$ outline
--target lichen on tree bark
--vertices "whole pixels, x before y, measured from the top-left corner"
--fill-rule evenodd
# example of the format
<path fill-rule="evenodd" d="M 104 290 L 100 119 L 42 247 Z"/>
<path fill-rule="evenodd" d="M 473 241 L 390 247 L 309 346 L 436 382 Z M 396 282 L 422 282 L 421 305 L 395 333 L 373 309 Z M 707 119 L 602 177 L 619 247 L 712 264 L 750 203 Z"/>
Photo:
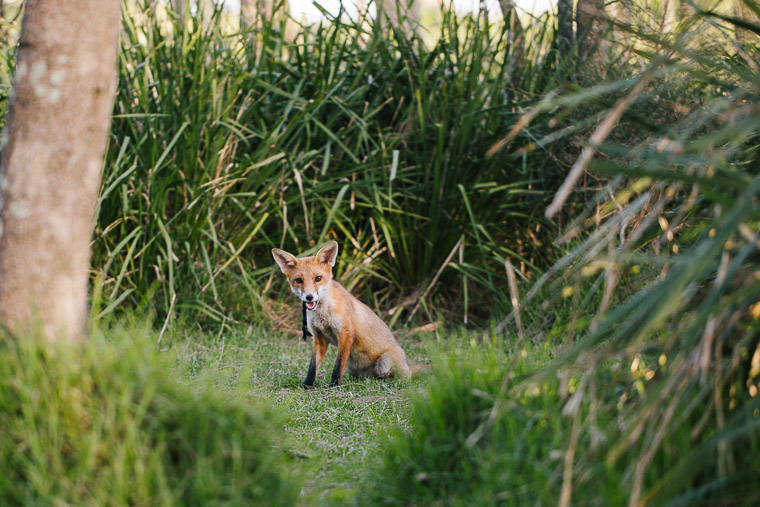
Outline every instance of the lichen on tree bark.
<path fill-rule="evenodd" d="M 49 337 L 82 337 L 86 323 L 88 280 L 92 227 L 116 84 L 116 54 L 119 31 L 120 4 L 118 0 L 70 0 L 64 3 L 53 0 L 28 0 L 22 24 L 15 78 L 8 119 L 3 135 L 5 144 L 0 177 L 0 319 L 14 329 L 31 324 L 41 324 Z"/>

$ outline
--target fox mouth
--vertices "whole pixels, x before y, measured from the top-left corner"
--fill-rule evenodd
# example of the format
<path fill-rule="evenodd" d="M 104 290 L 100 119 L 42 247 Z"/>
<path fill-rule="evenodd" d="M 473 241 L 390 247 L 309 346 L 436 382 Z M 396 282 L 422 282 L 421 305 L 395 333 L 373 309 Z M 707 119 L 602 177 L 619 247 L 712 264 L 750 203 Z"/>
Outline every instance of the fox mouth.
<path fill-rule="evenodd" d="M 305 305 L 308 310 L 314 310 L 317 304 L 317 301 L 308 301 L 310 302 L 305 302 Z"/>

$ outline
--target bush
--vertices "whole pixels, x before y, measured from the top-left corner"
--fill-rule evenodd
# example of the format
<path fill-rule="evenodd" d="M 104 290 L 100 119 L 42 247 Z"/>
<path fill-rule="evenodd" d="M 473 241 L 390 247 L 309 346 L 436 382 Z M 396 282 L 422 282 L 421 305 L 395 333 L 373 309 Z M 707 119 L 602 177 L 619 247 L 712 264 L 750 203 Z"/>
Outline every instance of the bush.
<path fill-rule="evenodd" d="M 365 504 L 422 505 L 447 505 L 470 504 L 476 505 L 554 503 L 560 483 L 561 469 L 557 456 L 570 432 L 570 424 L 559 414 L 558 405 L 560 401 L 557 382 L 510 398 L 496 411 L 492 411 L 496 399 L 504 400 L 503 382 L 507 357 L 493 350 L 489 353 L 471 353 L 465 360 L 454 356 L 435 364 L 435 377 L 426 388 L 412 396 L 411 431 L 407 434 L 399 429 L 394 433 L 381 458 L 381 465 L 372 482 L 375 486 Z M 530 360 L 521 358 L 515 371 L 524 372 Z M 546 355 L 544 349 L 530 352 L 531 359 Z"/>
<path fill-rule="evenodd" d="M 531 363 L 545 366 L 553 346 L 548 344 L 527 347 L 508 377 L 509 356 L 493 351 L 471 353 L 466 361 L 453 356 L 435 365 L 436 376 L 427 387 L 412 396 L 411 431 L 395 430 L 383 450 L 378 468 L 370 473 L 371 490 L 356 500 L 365 505 L 499 505 L 556 504 L 564 495 L 579 505 L 620 505 L 628 503 L 636 475 L 642 473 L 643 500 L 658 503 L 731 502 L 748 505 L 759 498 L 752 478 L 760 472 L 754 457 L 760 447 L 757 418 L 742 410 L 727 419 L 735 449 L 746 449 L 736 455 L 733 472 L 718 480 L 720 433 L 705 425 L 704 411 L 693 410 L 704 402 L 696 392 L 682 402 L 689 407 L 668 424 L 666 443 L 652 446 L 651 434 L 637 435 L 636 425 L 649 409 L 647 394 L 661 393 L 666 381 L 661 376 L 647 381 L 645 358 L 638 363 L 642 368 L 632 373 L 625 363 L 611 361 L 598 368 L 588 368 L 592 376 L 573 370 L 558 371 L 552 366 L 531 373 Z M 642 455 L 648 456 L 646 466 L 640 469 Z M 504 379 L 509 377 L 514 385 L 510 389 Z"/>
<path fill-rule="evenodd" d="M 649 397 L 667 392 L 668 378 L 660 372 L 652 378 L 648 374 L 658 357 L 642 356 L 633 370 L 623 361 L 607 361 L 598 366 L 587 362 L 582 370 L 550 361 L 557 344 L 545 343 L 541 345 L 528 345 L 511 356 L 495 350 L 486 353 L 472 349 L 465 359 L 457 354 L 435 364 L 435 377 L 425 388 L 412 395 L 411 431 L 396 429 L 383 447 L 378 468 L 370 473 L 371 490 L 356 500 L 361 505 L 498 505 L 557 504 L 564 498 L 580 505 L 622 505 L 628 503 L 637 476 L 641 475 L 642 500 L 656 503 L 691 504 L 695 502 L 751 504 L 759 498 L 753 479 L 758 471 L 755 456 L 759 448 L 757 403 L 752 404 L 757 413 L 739 409 L 725 420 L 725 433 L 706 423 L 704 399 L 698 391 L 670 399 L 663 405 L 686 407 L 662 428 L 645 427 L 652 410 Z M 734 455 L 733 467 L 720 478 L 720 440 L 745 451 Z M 666 431 L 668 439 L 660 446 L 653 436 Z M 509 373 L 512 357 L 518 359 Z"/>
<path fill-rule="evenodd" d="M 580 175 L 587 169 L 611 177 L 580 214 L 562 228 L 560 241 L 574 241 L 573 249 L 535 283 L 522 300 L 527 318 L 519 324 L 514 313 L 494 329 L 513 345 L 516 332 L 537 340 L 562 337 L 562 352 L 555 363 L 520 379 L 517 371 L 500 373 L 513 389 L 501 393 L 493 383 L 481 402 L 457 377 L 446 378 L 427 395 L 434 400 L 439 389 L 452 407 L 447 409 L 420 397 L 415 412 L 420 428 L 393 444 L 388 457 L 398 465 L 415 458 L 436 474 L 420 471 L 388 494 L 398 502 L 408 493 L 416 504 L 425 502 L 411 489 L 415 479 L 437 477 L 424 493 L 445 503 L 465 503 L 468 497 L 494 498 L 500 482 L 487 479 L 494 464 L 511 472 L 503 502 L 520 501 L 519 492 L 529 490 L 526 500 L 587 504 L 755 504 L 759 501 L 757 451 L 760 446 L 760 299 L 758 262 L 760 246 L 760 180 L 758 176 L 758 94 L 760 55 L 757 36 L 736 40 L 738 28 L 760 34 L 758 24 L 696 9 L 674 35 L 643 34 L 634 27 L 625 27 L 640 47 L 651 44 L 655 50 L 643 53 L 643 70 L 637 76 L 548 101 L 538 107 L 562 115 L 614 89 L 625 91 L 610 107 L 584 151 L 598 154 L 595 159 L 580 157 L 573 174 Z M 548 396 L 547 407 L 555 407 L 548 426 L 558 430 L 542 436 L 510 430 L 513 407 L 521 407 L 534 385 Z M 613 127 L 632 128 L 623 113 L 633 107 L 646 111 L 656 103 L 669 104 L 671 119 L 664 125 L 639 123 L 636 136 L 613 136 Z M 487 412 L 497 414 L 476 447 L 467 453 L 461 435 L 476 431 Z M 569 383 L 575 376 L 576 392 L 569 398 L 550 399 L 557 372 Z M 433 450 L 424 446 L 428 434 L 435 435 L 438 418 L 454 425 Z M 537 461 L 524 463 L 510 450 L 521 445 L 528 434 Z M 552 440 L 563 458 L 560 466 L 543 459 L 546 439 Z M 531 473 L 544 461 L 548 480 L 537 483 Z M 559 403 L 572 418 L 560 424 Z M 445 449 L 456 451 L 457 461 L 446 457 Z M 465 467 L 475 457 L 476 474 Z M 482 381 L 472 379 L 477 389 L 484 390 Z M 386 482 L 392 478 L 386 465 Z"/>
<path fill-rule="evenodd" d="M 553 86 L 551 64 L 543 59 L 547 26 L 538 21 L 526 43 L 534 60 L 517 58 L 508 33 L 480 17 L 459 18 L 449 11 L 441 22 L 437 45 L 430 49 L 418 36 L 405 40 L 388 28 L 339 18 L 304 28 L 295 41 L 286 40 L 277 26 L 267 25 L 251 33 L 229 33 L 219 18 L 207 26 L 194 18 L 185 27 L 148 12 L 125 12 L 118 91 L 93 246 L 93 265 L 102 275 L 106 297 L 130 307 L 151 299 L 161 318 L 171 309 L 209 321 L 249 318 L 260 305 L 274 269 L 269 250 L 278 245 L 295 252 L 309 252 L 333 237 L 341 242 L 340 276 L 349 288 L 387 301 L 386 306 L 413 306 L 417 300 L 407 296 L 425 288 L 461 239 L 463 243 L 458 271 L 447 269 L 438 287 L 455 287 L 448 296 L 454 301 L 476 299 L 486 304 L 470 304 L 475 317 L 489 317 L 492 300 L 503 299 L 503 260 L 508 254 L 524 262 L 526 271 L 553 261 L 553 256 L 529 238 L 544 235 L 548 224 L 535 214 L 554 175 L 550 158 L 529 153 L 517 159 L 505 150 L 490 157 L 485 154 L 537 95 Z M 463 293 L 460 276 L 482 289 Z M 530 233 L 521 229 L 530 220 Z"/>
<path fill-rule="evenodd" d="M 0 339 L 0 461 L 4 473 L 0 474 L 0 504 L 97 504 L 101 505 L 202 504 L 217 503 L 287 505 L 295 503 L 300 488 L 289 473 L 287 460 L 273 447 L 275 419 L 269 410 L 247 402 L 226 400 L 199 387 L 197 393 L 166 376 L 171 369 L 169 359 L 155 356 L 151 333 L 133 329 L 110 330 L 108 342 L 102 335 L 75 347 L 59 346 L 36 336 L 13 337 L 4 332 Z"/>

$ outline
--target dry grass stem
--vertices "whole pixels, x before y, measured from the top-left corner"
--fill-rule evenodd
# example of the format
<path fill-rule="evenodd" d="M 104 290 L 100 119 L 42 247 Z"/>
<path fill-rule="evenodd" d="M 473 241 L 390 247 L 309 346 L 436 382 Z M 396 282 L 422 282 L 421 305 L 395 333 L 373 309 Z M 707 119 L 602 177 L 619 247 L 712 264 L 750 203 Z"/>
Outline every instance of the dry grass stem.
<path fill-rule="evenodd" d="M 589 139 L 589 144 L 583 148 L 581 154 L 571 169 L 567 177 L 555 195 L 553 200 L 545 212 L 547 218 L 553 218 L 567 199 L 576 183 L 592 158 L 596 149 L 606 138 L 615 126 L 626 109 L 635 101 L 645 88 L 651 79 L 651 73 L 645 73 L 626 97 L 621 100 L 602 122 Z"/>
<path fill-rule="evenodd" d="M 451 261 L 458 250 L 462 241 L 461 236 L 438 270 L 436 274 L 420 298 L 407 319 L 407 324 L 411 321 L 421 305 L 422 300 L 425 299 L 435 285 L 441 274 L 445 268 Z"/>
<path fill-rule="evenodd" d="M 520 313 L 520 306 L 516 281 L 515 271 L 508 257 L 505 261 L 505 268 L 507 275 L 512 305 L 520 341 L 523 341 L 525 336 Z"/>

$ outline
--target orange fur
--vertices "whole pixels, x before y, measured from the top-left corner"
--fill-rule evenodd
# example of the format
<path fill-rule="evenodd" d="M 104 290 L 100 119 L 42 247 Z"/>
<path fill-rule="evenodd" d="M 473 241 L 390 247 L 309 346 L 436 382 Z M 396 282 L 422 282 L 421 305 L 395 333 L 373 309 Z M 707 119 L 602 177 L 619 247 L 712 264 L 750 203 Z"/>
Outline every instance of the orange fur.
<path fill-rule="evenodd" d="M 412 376 L 404 353 L 386 324 L 367 306 L 356 298 L 332 278 L 332 269 L 337 258 L 338 244 L 332 241 L 320 249 L 316 256 L 298 258 L 280 249 L 273 249 L 272 254 L 280 268 L 287 278 L 293 293 L 307 305 L 307 326 L 314 338 L 311 362 L 303 384 L 308 387 L 313 385 L 328 344 L 336 345 L 338 349 L 336 361 L 332 372 L 330 386 L 339 384 L 345 372 L 358 377 L 387 377 L 397 375 L 407 379 Z"/>

